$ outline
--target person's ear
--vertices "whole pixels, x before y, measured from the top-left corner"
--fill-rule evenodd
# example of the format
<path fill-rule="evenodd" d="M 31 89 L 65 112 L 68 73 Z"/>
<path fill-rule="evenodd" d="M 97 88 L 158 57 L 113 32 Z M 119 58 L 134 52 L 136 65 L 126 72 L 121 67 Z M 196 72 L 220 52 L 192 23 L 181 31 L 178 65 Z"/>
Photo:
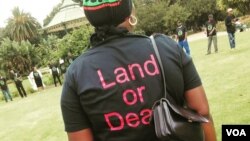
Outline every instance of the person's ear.
<path fill-rule="evenodd" d="M 138 20 L 137 19 L 134 15 L 130 15 L 129 19 L 129 23 L 132 27 L 133 26 L 137 25 Z"/>

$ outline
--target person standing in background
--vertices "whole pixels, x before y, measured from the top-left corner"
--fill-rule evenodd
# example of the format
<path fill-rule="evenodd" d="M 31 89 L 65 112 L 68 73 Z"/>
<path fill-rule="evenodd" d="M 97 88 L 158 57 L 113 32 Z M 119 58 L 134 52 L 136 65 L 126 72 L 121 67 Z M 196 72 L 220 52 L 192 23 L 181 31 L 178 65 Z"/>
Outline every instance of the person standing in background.
<path fill-rule="evenodd" d="M 190 55 L 190 50 L 189 45 L 187 39 L 187 32 L 185 26 L 184 27 L 180 21 L 177 22 L 178 28 L 177 26 L 176 32 L 177 36 L 175 37 L 177 37 L 177 41 L 180 47 L 184 48 L 186 53 L 189 55 Z"/>
<path fill-rule="evenodd" d="M 236 46 L 235 39 L 236 26 L 235 25 L 235 16 L 233 14 L 233 10 L 232 8 L 228 8 L 227 11 L 227 16 L 225 20 L 225 24 L 228 35 L 230 46 L 231 49 L 235 49 Z"/>
<path fill-rule="evenodd" d="M 13 81 L 14 81 L 19 94 L 21 97 L 22 98 L 27 97 L 27 94 L 23 86 L 22 81 L 22 77 L 19 73 L 15 72 L 14 72 L 13 68 L 11 71 L 10 69 L 10 76 Z"/>
<path fill-rule="evenodd" d="M 13 101 L 13 100 L 8 87 L 6 78 L 4 78 L 1 74 L 0 77 L 0 87 L 4 96 L 4 98 L 7 104 L 8 100 Z"/>
<path fill-rule="evenodd" d="M 31 73 L 32 73 L 31 76 L 33 76 L 34 79 L 36 84 L 37 88 L 41 88 L 44 89 L 45 87 L 45 86 L 42 80 L 42 73 L 34 66 Z"/>
<path fill-rule="evenodd" d="M 75 59 L 75 58 L 70 51 L 67 53 L 66 61 L 68 65 L 69 66 Z"/>
<path fill-rule="evenodd" d="M 62 59 L 59 60 L 59 65 L 60 73 L 62 77 L 63 79 L 64 77 L 65 72 L 66 74 L 67 69 L 65 61 Z"/>
<path fill-rule="evenodd" d="M 62 85 L 59 74 L 59 70 L 57 64 L 53 63 L 51 64 L 49 64 L 50 72 L 50 73 L 53 77 L 54 82 L 55 86 L 56 88 L 57 86 L 57 82 L 56 80 L 57 78 L 60 84 L 61 85 Z"/>
<path fill-rule="evenodd" d="M 205 28 L 205 33 L 206 33 L 208 38 L 208 42 L 207 55 L 211 54 L 211 48 L 212 42 L 213 42 L 215 53 L 219 52 L 218 51 L 217 42 L 217 38 L 216 25 L 216 21 L 214 19 L 212 14 L 211 13 L 208 17 L 208 20 L 205 25 L 206 29 Z"/>

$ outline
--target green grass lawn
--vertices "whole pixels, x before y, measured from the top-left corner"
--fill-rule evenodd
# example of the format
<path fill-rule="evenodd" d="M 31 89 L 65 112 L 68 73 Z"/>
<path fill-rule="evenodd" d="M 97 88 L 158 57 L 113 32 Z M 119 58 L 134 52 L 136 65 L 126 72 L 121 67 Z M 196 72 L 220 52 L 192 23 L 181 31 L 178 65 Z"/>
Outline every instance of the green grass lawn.
<path fill-rule="evenodd" d="M 66 141 L 67 139 L 64 129 L 62 120 L 61 116 L 60 105 L 60 97 L 62 86 L 58 87 L 51 87 L 36 93 L 28 95 L 28 97 L 23 99 L 18 97 L 13 99 L 14 101 L 6 103 L 3 100 L 0 104 L 0 130 L 1 128 L 0 137 L 0 141 Z"/>
<path fill-rule="evenodd" d="M 191 52 L 194 62 L 201 77 L 208 99 L 209 99 L 210 109 L 213 116 L 217 134 L 218 141 L 221 141 L 221 125 L 226 124 L 250 124 L 250 116 L 249 112 L 250 102 L 250 90 L 249 86 L 250 82 L 250 65 L 249 61 L 250 47 L 250 39 L 249 41 L 250 32 L 236 33 L 236 38 L 237 50 L 232 50 L 230 49 L 227 36 L 222 36 L 218 37 L 218 41 L 219 53 L 216 54 L 206 55 L 207 45 L 207 41 L 206 39 L 190 42 Z M 0 102 L 0 141 L 7 141 L 66 141 L 67 137 L 64 131 L 59 102 L 62 87 L 55 87 L 51 86 L 42 91 L 30 95 L 26 98 L 22 99 L 18 97 L 14 98 L 13 102 L 6 103 L 3 101 Z"/>
<path fill-rule="evenodd" d="M 205 55 L 207 50 L 207 39 L 191 42 L 190 43 L 191 50 L 193 59 L 199 73 L 203 82 L 209 102 L 211 112 L 213 116 L 217 133 L 218 141 L 222 140 L 221 139 L 221 126 L 224 124 L 250 124 L 250 86 L 249 88 L 250 80 L 250 64 L 249 59 L 250 55 L 250 39 L 249 41 L 250 32 L 243 32 L 239 33 L 236 33 L 236 50 L 231 50 L 229 46 L 228 36 L 222 36 L 218 37 L 218 41 L 219 53 L 214 53 L 210 55 Z"/>

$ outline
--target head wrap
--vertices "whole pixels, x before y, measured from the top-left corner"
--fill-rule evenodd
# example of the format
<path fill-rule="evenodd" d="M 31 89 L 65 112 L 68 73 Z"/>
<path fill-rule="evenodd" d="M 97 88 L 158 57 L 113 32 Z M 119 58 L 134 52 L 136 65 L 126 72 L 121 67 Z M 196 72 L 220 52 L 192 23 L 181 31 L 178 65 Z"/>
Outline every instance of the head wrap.
<path fill-rule="evenodd" d="M 132 9 L 132 0 L 82 0 L 83 4 L 83 6 L 86 18 L 89 20 L 90 24 L 96 27 L 103 26 L 116 26 L 123 22 L 126 18 L 130 16 Z"/>

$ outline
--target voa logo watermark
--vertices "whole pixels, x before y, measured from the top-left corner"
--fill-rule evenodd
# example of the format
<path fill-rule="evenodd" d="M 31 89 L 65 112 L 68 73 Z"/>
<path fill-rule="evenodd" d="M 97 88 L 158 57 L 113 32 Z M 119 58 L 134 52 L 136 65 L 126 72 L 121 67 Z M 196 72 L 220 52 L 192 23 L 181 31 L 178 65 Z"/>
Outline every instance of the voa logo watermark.
<path fill-rule="evenodd" d="M 242 136 L 246 136 L 246 133 L 244 129 L 226 129 L 227 136 L 233 136 L 237 137 L 240 136 L 238 137 Z"/>

